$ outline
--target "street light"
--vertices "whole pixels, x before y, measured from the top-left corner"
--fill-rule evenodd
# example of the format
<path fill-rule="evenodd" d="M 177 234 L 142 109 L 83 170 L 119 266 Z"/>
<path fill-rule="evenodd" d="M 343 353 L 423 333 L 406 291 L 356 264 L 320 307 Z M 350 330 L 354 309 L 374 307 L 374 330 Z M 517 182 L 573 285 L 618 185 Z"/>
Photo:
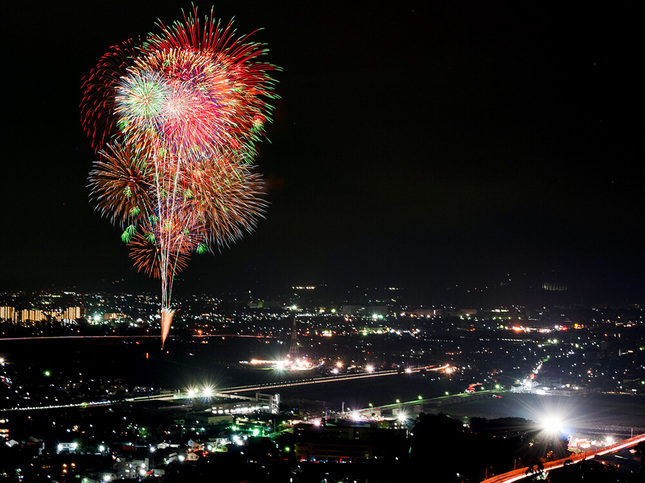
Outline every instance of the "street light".
<path fill-rule="evenodd" d="M 559 434 L 562 430 L 562 421 L 559 417 L 555 416 L 546 416 L 541 422 L 542 430 L 549 434 Z"/>

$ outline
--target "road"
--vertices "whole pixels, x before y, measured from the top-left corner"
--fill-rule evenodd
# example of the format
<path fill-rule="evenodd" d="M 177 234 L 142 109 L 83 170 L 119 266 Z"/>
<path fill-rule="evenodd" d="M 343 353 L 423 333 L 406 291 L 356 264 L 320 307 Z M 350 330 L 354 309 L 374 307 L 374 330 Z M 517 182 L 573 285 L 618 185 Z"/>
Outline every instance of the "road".
<path fill-rule="evenodd" d="M 544 464 L 544 472 L 561 468 L 567 464 L 574 464 L 586 459 L 588 460 L 607 454 L 616 452 L 623 449 L 633 447 L 645 440 L 645 434 L 642 434 L 596 450 L 586 452 L 579 455 L 573 456 Z M 499 475 L 488 478 L 482 481 L 482 483 L 510 483 L 521 480 L 530 476 L 530 472 L 527 476 L 528 466 Z"/>

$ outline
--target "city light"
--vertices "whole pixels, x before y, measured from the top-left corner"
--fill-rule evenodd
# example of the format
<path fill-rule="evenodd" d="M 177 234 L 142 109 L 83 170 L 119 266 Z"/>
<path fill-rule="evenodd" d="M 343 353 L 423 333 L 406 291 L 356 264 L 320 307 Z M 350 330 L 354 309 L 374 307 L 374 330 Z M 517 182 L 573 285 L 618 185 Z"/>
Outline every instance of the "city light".
<path fill-rule="evenodd" d="M 277 451 L 287 465 L 307 457 L 298 441 L 309 442 L 302 432 L 328 436 L 340 428 L 352 427 L 359 441 L 370 437 L 360 431 L 381 431 L 390 445 L 387 431 L 399 431 L 402 438 L 417 437 L 418 414 L 445 402 L 485 404 L 495 411 L 509 411 L 509 417 L 525 420 L 535 452 L 543 449 L 572 452 L 571 458 L 623 444 L 624 431 L 610 425 L 613 408 L 623 421 L 633 416 L 621 408 L 634 406 L 632 394 L 643 395 L 642 368 L 633 363 L 645 349 L 631 349 L 627 325 L 612 325 L 604 318 L 598 329 L 599 339 L 544 338 L 536 343 L 537 329 L 524 339 L 525 332 L 500 334 L 494 338 L 459 328 L 460 339 L 450 342 L 444 334 L 410 328 L 416 321 L 364 328 L 365 318 L 351 316 L 325 320 L 329 313 L 303 307 L 297 352 L 290 340 L 293 315 L 277 314 L 196 315 L 187 359 L 182 361 L 196 370 L 185 370 L 187 378 L 199 373 L 206 359 L 198 360 L 216 345 L 252 341 L 252 351 L 240 350 L 235 375 L 247 373 L 250 377 L 225 378 L 229 387 L 194 379 L 184 389 L 137 386 L 124 379 L 97 378 L 85 363 L 66 372 L 61 364 L 52 369 L 47 359 L 30 373 L 36 383 L 20 387 L 14 355 L 2 356 L 12 362 L 0 367 L 0 386 L 7 393 L 11 412 L 57 409 L 79 410 L 80 419 L 59 419 L 60 411 L 51 411 L 51 426 L 59 435 L 46 445 L 68 462 L 57 467 L 58 476 L 64 469 L 76 477 L 83 465 L 71 466 L 72 458 L 82 458 L 79 452 L 102 455 L 108 466 L 96 470 L 95 479 L 109 482 L 126 476 L 133 479 L 161 473 L 161 463 L 207 461 L 211 452 L 233 452 L 255 461 L 255 437 L 274 438 Z M 132 412 L 121 413 L 122 402 L 146 408 L 184 406 L 185 416 L 152 426 Z M 91 411 L 116 412 L 113 435 L 101 432 L 95 420 L 85 418 L 87 407 L 105 406 Z M 111 335 L 106 326 L 105 333 L 140 353 L 147 351 L 144 326 L 138 336 Z M 283 387 L 287 395 L 305 394 L 298 410 L 280 413 L 279 397 Z M 22 444 L 12 433 L 17 424 L 0 418 L 0 442 L 9 447 Z M 606 365 L 585 354 L 604 354 L 612 348 L 621 356 Z M 359 392 L 377 379 L 385 391 Z M 323 398 L 331 395 L 328 405 L 313 408 L 306 404 Z M 340 384 L 356 390 L 356 394 L 335 394 Z M 464 432 L 472 432 L 469 419 L 456 419 Z M 129 454 L 124 448 L 144 443 L 144 450 Z M 190 443 L 170 441 L 179 430 Z M 335 338 L 326 339 L 322 328 L 327 322 Z M 593 392 L 595 385 L 606 387 L 611 396 Z M 435 349 L 431 354 L 426 347 L 440 348 L 446 355 L 441 362 Z M 289 433 L 290 455 L 280 435 Z M 460 373 L 464 375 L 449 382 L 445 375 Z M 40 325 L 20 329 L 41 331 Z M 465 478 L 466 467 L 455 468 Z M 477 394 L 486 387 L 494 392 Z M 526 462 L 516 461 L 518 471 Z M 90 479 L 81 473 L 79 482 Z M 199 329 L 203 336 L 192 339 Z M 142 467 L 146 457 L 152 464 Z"/>

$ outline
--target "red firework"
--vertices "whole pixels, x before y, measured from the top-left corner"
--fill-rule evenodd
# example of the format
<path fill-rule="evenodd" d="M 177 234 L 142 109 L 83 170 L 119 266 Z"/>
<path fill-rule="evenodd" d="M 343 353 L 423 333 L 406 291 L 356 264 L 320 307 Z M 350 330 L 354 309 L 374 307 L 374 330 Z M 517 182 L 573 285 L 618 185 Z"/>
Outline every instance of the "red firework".
<path fill-rule="evenodd" d="M 81 122 L 95 152 L 97 152 L 104 147 L 106 142 L 112 139 L 118 132 L 117 124 L 118 120 L 114 110 L 116 86 L 122 76 L 126 75 L 128 67 L 132 64 L 136 49 L 134 40 L 130 39 L 118 45 L 110 47 L 107 53 L 103 55 L 96 66 L 91 69 L 89 74 L 84 78 L 81 88 L 83 92 L 80 108 L 81 114 Z"/>

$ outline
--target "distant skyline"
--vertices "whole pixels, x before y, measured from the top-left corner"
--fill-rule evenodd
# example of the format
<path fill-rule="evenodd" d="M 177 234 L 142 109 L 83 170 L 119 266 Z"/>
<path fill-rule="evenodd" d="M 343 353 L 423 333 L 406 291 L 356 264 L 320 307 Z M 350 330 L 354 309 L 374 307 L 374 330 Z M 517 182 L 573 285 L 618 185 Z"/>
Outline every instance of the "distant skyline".
<path fill-rule="evenodd" d="M 258 166 L 267 179 L 269 208 L 256 231 L 220 254 L 195 256 L 178 282 L 186 288 L 267 288 L 297 283 L 400 285 L 436 292 L 454 283 L 475 286 L 501 280 L 506 273 L 538 282 L 554 273 L 572 288 L 601 298 L 640 301 L 645 293 L 645 228 L 641 190 L 643 155 L 643 91 L 640 80 L 640 28 L 633 13 L 618 6 L 584 7 L 507 2 L 492 6 L 472 1 L 330 2 L 281 2 L 217 1 L 214 14 L 226 21 L 233 17 L 240 34 L 260 29 L 252 38 L 269 45 L 269 61 L 281 67 L 274 121 L 268 128 L 269 141 L 259 145 Z M 87 176 L 95 157 L 80 127 L 79 110 L 81 80 L 109 46 L 154 30 L 157 18 L 167 24 L 181 17 L 181 8 L 190 9 L 190 3 L 175 1 L 117 1 L 11 4 L 4 8 L 1 37 L 6 48 L 5 100 L 0 140 L 3 156 L 3 188 L 0 192 L 0 283 L 4 286 L 50 283 L 80 286 L 121 279 L 153 291 L 158 284 L 135 273 L 117 229 L 95 211 L 88 195 Z M 212 3 L 195 2 L 204 16 Z"/>

